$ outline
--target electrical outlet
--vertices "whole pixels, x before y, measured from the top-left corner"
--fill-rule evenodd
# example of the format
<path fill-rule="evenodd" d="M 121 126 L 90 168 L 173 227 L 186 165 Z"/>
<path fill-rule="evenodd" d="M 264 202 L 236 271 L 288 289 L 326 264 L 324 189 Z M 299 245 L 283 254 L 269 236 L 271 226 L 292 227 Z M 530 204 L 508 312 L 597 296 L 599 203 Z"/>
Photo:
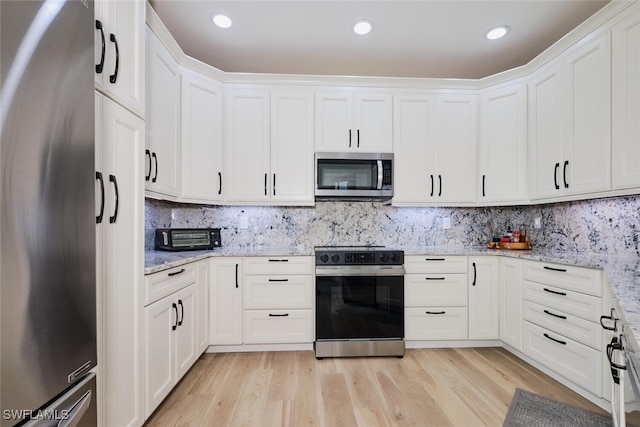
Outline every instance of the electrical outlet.
<path fill-rule="evenodd" d="M 534 228 L 536 229 L 540 229 L 541 227 L 541 217 L 535 217 L 534 220 Z"/>
<path fill-rule="evenodd" d="M 450 217 L 446 217 L 444 218 L 443 219 L 443 229 L 446 230 L 451 228 L 451 221 Z"/>
<path fill-rule="evenodd" d="M 242 216 L 240 219 L 240 229 L 248 229 L 248 219 L 246 216 Z"/>

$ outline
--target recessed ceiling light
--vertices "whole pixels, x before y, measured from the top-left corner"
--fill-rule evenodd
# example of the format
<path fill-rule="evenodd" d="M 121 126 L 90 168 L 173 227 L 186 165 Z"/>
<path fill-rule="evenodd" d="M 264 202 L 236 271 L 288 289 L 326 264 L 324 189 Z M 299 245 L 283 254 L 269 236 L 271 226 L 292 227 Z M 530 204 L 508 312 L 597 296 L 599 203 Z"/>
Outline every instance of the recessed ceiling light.
<path fill-rule="evenodd" d="M 232 23 L 231 19 L 227 16 L 222 14 L 213 14 L 211 20 L 212 18 L 213 23 L 220 28 L 226 29 L 231 27 Z"/>
<path fill-rule="evenodd" d="M 485 35 L 486 38 L 490 40 L 495 40 L 504 37 L 509 31 L 509 27 L 507 26 L 498 26 L 489 30 Z"/>
<path fill-rule="evenodd" d="M 372 28 L 372 24 L 370 21 L 366 20 L 360 20 L 354 25 L 353 30 L 356 34 L 361 35 L 365 35 L 371 32 Z"/>

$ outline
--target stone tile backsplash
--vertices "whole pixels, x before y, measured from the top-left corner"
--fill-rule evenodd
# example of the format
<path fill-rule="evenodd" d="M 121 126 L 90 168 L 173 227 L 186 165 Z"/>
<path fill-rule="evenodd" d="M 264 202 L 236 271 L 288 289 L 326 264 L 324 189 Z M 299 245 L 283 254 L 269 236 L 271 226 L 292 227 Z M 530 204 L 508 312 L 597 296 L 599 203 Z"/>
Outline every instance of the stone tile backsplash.
<path fill-rule="evenodd" d="M 212 206 L 167 203 L 149 199 L 145 202 L 145 246 L 147 250 L 153 249 L 153 231 L 159 227 L 222 227 L 222 241 L 224 246 L 267 246 L 278 247 L 328 245 L 360 245 L 371 244 L 398 247 L 483 245 L 489 237 L 487 222 L 491 223 L 496 231 L 504 232 L 508 226 L 515 227 L 525 224 L 533 246 L 557 251 L 607 253 L 614 255 L 638 254 L 638 236 L 640 232 L 640 195 L 573 202 L 527 206 L 455 208 L 433 207 L 396 207 L 368 202 L 318 202 L 315 207 Z M 542 229 L 533 229 L 534 217 L 542 217 Z M 451 229 L 443 229 L 443 219 L 449 217 L 451 222 Z"/>

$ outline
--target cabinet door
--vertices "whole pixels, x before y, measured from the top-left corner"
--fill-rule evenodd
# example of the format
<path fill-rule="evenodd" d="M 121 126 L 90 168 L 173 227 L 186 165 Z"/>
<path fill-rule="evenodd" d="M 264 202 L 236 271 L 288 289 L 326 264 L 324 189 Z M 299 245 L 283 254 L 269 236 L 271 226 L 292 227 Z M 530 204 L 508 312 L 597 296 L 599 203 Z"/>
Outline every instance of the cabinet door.
<path fill-rule="evenodd" d="M 571 120 L 567 121 L 567 131 L 565 143 L 563 165 L 563 182 L 566 194 L 584 194 L 610 190 L 611 114 L 611 61 L 609 32 L 582 47 L 567 58 L 566 62 L 567 76 L 567 96 L 569 116 Z"/>
<path fill-rule="evenodd" d="M 530 173 L 529 180 L 529 197 L 534 200 L 555 197 L 559 196 L 562 179 L 563 153 L 562 149 L 564 141 L 563 132 L 564 127 L 563 88 L 562 70 L 560 66 L 554 64 L 536 73 L 529 86 L 530 101 L 529 106 L 529 148 Z"/>
<path fill-rule="evenodd" d="M 515 259 L 504 257 L 500 257 L 500 340 L 517 350 L 522 352 L 522 333 L 523 311 L 522 293 L 523 271 L 522 260 Z"/>
<path fill-rule="evenodd" d="M 393 148 L 393 134 L 392 130 L 393 104 L 393 98 L 391 94 L 377 93 L 357 93 L 354 97 L 354 123 L 352 131 L 352 137 L 355 131 L 355 139 L 352 144 L 358 151 L 365 152 L 392 152 Z"/>
<path fill-rule="evenodd" d="M 172 295 L 145 307 L 145 313 L 146 335 L 145 339 L 146 345 L 145 357 L 146 391 L 145 414 L 147 418 L 170 392 L 177 381 L 175 373 L 175 341 L 178 318 L 178 307 Z"/>
<path fill-rule="evenodd" d="M 352 126 L 353 122 L 353 98 L 351 93 L 318 93 L 315 97 L 316 108 L 315 109 L 316 120 L 315 139 L 316 151 L 323 152 L 343 151 L 351 149 L 357 136 L 353 134 Z"/>
<path fill-rule="evenodd" d="M 235 90 L 225 93 L 225 141 L 224 145 L 225 159 L 225 170 L 228 177 L 226 185 L 229 190 L 226 196 L 227 200 L 233 202 L 264 202 L 269 200 L 270 176 L 270 135 L 269 92 L 252 90 Z"/>
<path fill-rule="evenodd" d="M 210 260 L 210 327 L 210 345 L 242 344 L 242 258 L 226 257 Z"/>
<path fill-rule="evenodd" d="M 499 339 L 499 258 L 487 256 L 485 257 L 469 257 L 469 339 Z"/>
<path fill-rule="evenodd" d="M 271 92 L 271 183 L 270 196 L 272 201 L 280 203 L 291 203 L 312 205 L 314 201 L 314 158 L 313 127 L 314 113 L 313 94 L 309 92 Z"/>
<path fill-rule="evenodd" d="M 182 76 L 182 187 L 181 200 L 200 202 L 216 202 L 222 200 L 223 167 L 222 110 L 222 92 L 212 79 L 183 71 Z"/>
<path fill-rule="evenodd" d="M 434 97 L 426 95 L 422 96 L 414 95 L 394 95 L 394 191 L 393 204 L 421 204 L 434 197 L 437 175 L 434 162 L 435 147 L 434 114 Z"/>
<path fill-rule="evenodd" d="M 179 129 L 180 113 L 180 78 L 177 63 L 168 51 L 154 34 L 148 29 L 147 69 L 147 146 L 152 160 L 150 166 L 145 175 L 148 191 L 156 192 L 177 198 L 179 189 L 180 139 Z"/>
<path fill-rule="evenodd" d="M 196 318 L 195 322 L 196 328 L 196 355 L 198 356 L 205 352 L 209 345 L 209 303 L 210 285 L 209 260 L 203 260 L 198 262 L 196 267 L 197 271 L 197 279 L 196 284 L 197 290 L 196 309 Z"/>
<path fill-rule="evenodd" d="M 144 315 L 143 311 L 144 289 L 143 283 L 144 247 L 143 205 L 144 195 L 142 184 L 145 131 L 143 121 L 108 98 L 103 98 L 102 137 L 103 176 L 105 187 L 105 196 L 102 258 L 103 270 L 101 297 L 101 354 L 100 363 L 104 386 L 103 397 L 106 425 L 130 426 L 141 425 L 144 420 Z"/>
<path fill-rule="evenodd" d="M 640 13 L 637 12 L 615 26 L 612 31 L 612 186 L 613 190 L 635 188 L 640 187 L 640 124 L 640 70 Z"/>
<path fill-rule="evenodd" d="M 196 301 L 197 289 L 195 285 L 191 285 L 175 293 L 174 301 L 177 303 L 178 310 L 178 314 L 175 344 L 175 359 L 176 381 L 178 381 L 191 367 L 199 355 L 196 351 Z"/>
<path fill-rule="evenodd" d="M 145 34 L 145 9 L 146 1 L 140 0 L 124 1 L 104 0 L 95 2 L 95 17 L 102 23 L 102 30 L 98 30 L 95 37 L 96 49 L 96 64 L 100 64 L 102 55 L 102 38 L 104 34 L 104 59 L 102 71 L 96 74 L 96 86 L 102 89 L 109 96 L 139 116 L 144 118 L 145 112 Z"/>
<path fill-rule="evenodd" d="M 436 202 L 441 203 L 474 203 L 476 198 L 476 122 L 477 109 L 475 96 L 448 95 L 437 98 L 436 108 L 436 151 L 435 155 L 437 174 L 436 189 L 433 193 L 437 193 Z"/>
<path fill-rule="evenodd" d="M 486 204 L 521 202 L 526 200 L 526 85 L 522 84 L 489 92 L 480 97 L 480 131 L 479 150 L 478 199 L 481 203 Z"/>

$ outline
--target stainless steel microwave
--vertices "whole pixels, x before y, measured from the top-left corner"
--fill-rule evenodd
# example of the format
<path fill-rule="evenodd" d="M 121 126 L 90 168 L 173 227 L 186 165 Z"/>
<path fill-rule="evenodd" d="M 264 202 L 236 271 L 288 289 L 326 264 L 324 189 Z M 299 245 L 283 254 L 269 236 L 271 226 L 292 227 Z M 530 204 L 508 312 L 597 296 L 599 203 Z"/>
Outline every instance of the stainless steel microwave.
<path fill-rule="evenodd" d="M 315 154 L 315 163 L 316 179 L 315 196 L 317 200 L 389 200 L 393 195 L 393 153 L 349 153 L 321 152 Z"/>

